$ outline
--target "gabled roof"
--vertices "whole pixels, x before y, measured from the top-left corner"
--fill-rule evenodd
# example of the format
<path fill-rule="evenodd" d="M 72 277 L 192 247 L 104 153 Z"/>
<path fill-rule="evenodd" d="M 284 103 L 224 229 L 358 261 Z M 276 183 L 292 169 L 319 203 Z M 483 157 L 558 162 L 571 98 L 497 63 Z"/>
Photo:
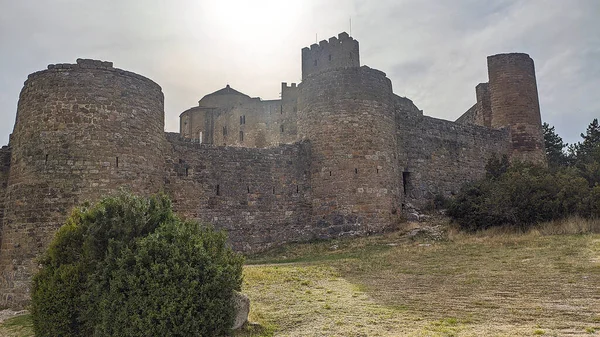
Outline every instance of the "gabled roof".
<path fill-rule="evenodd" d="M 226 95 L 238 95 L 250 98 L 251 97 L 238 91 L 232 88 L 227 84 L 225 88 L 218 90 L 212 93 L 206 95 L 205 97 L 209 96 Z"/>

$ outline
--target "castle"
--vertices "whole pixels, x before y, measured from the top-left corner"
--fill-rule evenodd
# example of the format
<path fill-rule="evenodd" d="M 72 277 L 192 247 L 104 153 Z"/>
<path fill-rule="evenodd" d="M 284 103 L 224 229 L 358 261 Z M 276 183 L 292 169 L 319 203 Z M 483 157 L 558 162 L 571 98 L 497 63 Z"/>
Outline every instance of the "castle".
<path fill-rule="evenodd" d="M 160 86 L 147 78 L 115 67 L 109 62 L 79 59 L 76 64 L 56 64 L 28 76 L 20 95 L 15 126 L 8 145 L 0 149 L 0 305 L 20 307 L 29 299 L 30 280 L 37 267 L 36 257 L 47 245 L 72 208 L 86 200 L 92 201 L 123 188 L 144 195 L 162 191 L 171 196 L 178 215 L 212 223 L 229 232 L 231 244 L 239 251 L 253 252 L 286 242 L 374 233 L 397 227 L 406 202 L 422 207 L 438 195 L 452 195 L 465 182 L 483 176 L 487 159 L 494 154 L 507 154 L 512 159 L 541 163 L 545 161 L 540 114 L 533 61 L 527 54 L 502 54 L 488 57 L 489 82 L 476 86 L 477 103 L 455 122 L 425 116 L 409 99 L 393 94 L 391 82 L 383 72 L 360 65 L 359 43 L 345 32 L 302 50 L 302 84 L 281 85 L 281 100 L 254 99 L 228 86 L 202 98 L 198 105 L 180 114 L 180 133 L 164 133 L 164 97 Z"/>

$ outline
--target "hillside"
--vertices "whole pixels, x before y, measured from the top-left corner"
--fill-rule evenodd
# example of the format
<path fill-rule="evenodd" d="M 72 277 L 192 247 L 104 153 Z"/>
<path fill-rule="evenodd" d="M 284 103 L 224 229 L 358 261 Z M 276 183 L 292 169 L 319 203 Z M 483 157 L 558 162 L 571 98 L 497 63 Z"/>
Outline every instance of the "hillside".
<path fill-rule="evenodd" d="M 409 235 L 397 233 L 374 237 L 291 245 L 249 259 L 245 271 L 244 291 L 252 300 L 251 322 L 255 322 L 240 336 L 571 336 L 600 334 L 600 234 L 569 234 L 555 235 L 556 230 L 538 229 L 525 234 L 505 233 L 498 231 L 471 235 L 447 233 L 443 224 L 430 230 L 413 230 Z M 26 319 L 18 318 L 6 322 L 0 329 L 0 336 L 27 336 Z"/>

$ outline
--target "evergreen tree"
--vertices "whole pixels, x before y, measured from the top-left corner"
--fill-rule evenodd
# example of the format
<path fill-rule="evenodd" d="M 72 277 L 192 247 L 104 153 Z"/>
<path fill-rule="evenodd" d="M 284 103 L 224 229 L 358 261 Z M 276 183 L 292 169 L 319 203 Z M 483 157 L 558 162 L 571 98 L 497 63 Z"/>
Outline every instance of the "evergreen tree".
<path fill-rule="evenodd" d="M 591 187 L 600 186 L 600 126 L 598 119 L 594 119 L 589 125 L 585 134 L 581 134 L 583 141 L 578 144 L 576 166 L 580 170 L 581 174 L 588 182 Z"/>
<path fill-rule="evenodd" d="M 544 140 L 546 152 L 547 160 L 550 167 L 556 167 L 563 166 L 567 164 L 567 157 L 564 152 L 564 148 L 568 146 L 565 144 L 560 136 L 556 134 L 554 125 L 552 127 L 547 123 L 543 123 L 543 128 Z"/>
<path fill-rule="evenodd" d="M 581 136 L 583 139 L 579 146 L 577 155 L 580 162 L 587 163 L 600 160 L 600 158 L 597 158 L 598 154 L 598 149 L 600 146 L 600 125 L 596 117 L 588 126 L 585 134 L 581 133 Z"/>

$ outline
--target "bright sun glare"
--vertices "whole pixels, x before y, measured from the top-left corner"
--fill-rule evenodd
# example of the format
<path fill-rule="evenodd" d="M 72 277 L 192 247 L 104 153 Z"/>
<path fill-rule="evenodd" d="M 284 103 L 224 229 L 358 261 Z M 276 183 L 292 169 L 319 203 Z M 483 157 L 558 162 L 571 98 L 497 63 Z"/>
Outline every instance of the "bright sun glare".
<path fill-rule="evenodd" d="M 229 35 L 229 38 L 235 38 L 246 39 L 250 36 L 274 36 L 285 33 L 288 27 L 292 26 L 295 20 L 300 14 L 301 5 L 295 2 L 280 0 L 220 0 L 207 2 L 203 7 L 207 11 L 206 16 L 212 27 L 218 27 L 220 34 Z"/>

